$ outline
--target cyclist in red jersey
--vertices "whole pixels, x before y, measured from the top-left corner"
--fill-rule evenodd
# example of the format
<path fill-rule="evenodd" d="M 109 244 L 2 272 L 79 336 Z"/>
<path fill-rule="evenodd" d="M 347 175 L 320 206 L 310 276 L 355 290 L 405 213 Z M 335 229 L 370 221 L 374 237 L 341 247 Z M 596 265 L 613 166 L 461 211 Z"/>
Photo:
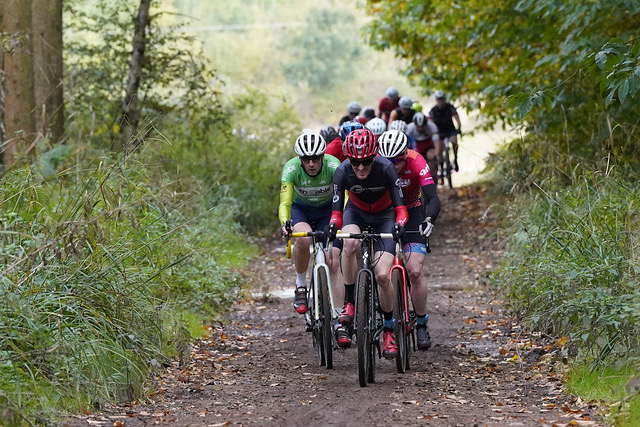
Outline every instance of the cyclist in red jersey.
<path fill-rule="evenodd" d="M 391 130 L 383 133 L 379 139 L 379 155 L 388 158 L 393 163 L 398 174 L 409 216 L 406 230 L 420 231 L 422 236 L 427 237 L 432 233 L 434 223 L 439 213 L 441 205 L 437 193 L 436 185 L 430 174 L 429 168 L 424 159 L 418 152 L 408 148 L 409 144 L 407 136 L 402 132 Z M 412 284 L 411 291 L 412 300 L 417 317 L 417 327 L 418 349 L 426 350 L 432 345 L 427 325 L 428 318 L 427 311 L 427 281 L 424 272 L 424 263 L 426 256 L 426 246 L 422 237 L 415 234 L 407 234 L 404 239 L 405 243 L 403 250 L 406 255 L 406 267 Z"/>
<path fill-rule="evenodd" d="M 346 159 L 342 146 L 348 134 L 353 131 L 358 129 L 362 129 L 365 127 L 361 123 L 354 121 L 348 121 L 343 123 L 338 132 L 338 136 L 333 139 L 328 145 L 325 152 L 327 154 L 329 154 L 337 158 L 342 162 Z"/>
<path fill-rule="evenodd" d="M 391 86 L 386 91 L 385 97 L 379 101 L 378 112 L 377 117 L 382 118 L 387 125 L 389 122 L 389 117 L 391 113 L 394 109 L 398 107 L 398 102 L 400 98 L 398 91 L 395 87 Z"/>
<path fill-rule="evenodd" d="M 395 233 L 396 237 L 402 235 L 408 216 L 396 170 L 390 161 L 377 155 L 377 143 L 375 135 L 367 129 L 358 129 L 348 135 L 344 145 L 344 151 L 347 158 L 334 173 L 332 214 L 329 226 L 331 237 L 335 237 L 335 232 L 341 228 L 344 233 L 358 233 L 370 225 L 375 233 Z M 374 272 L 379 288 L 380 307 L 384 317 L 383 346 L 383 357 L 394 358 L 397 352 L 397 347 L 393 333 L 393 307 L 395 299 L 395 291 L 390 281 L 389 273 L 393 262 L 395 250 L 395 242 L 391 240 L 378 241 L 374 257 L 378 260 L 374 268 Z M 351 342 L 347 327 L 353 323 L 355 297 L 354 293 L 356 276 L 359 268 L 357 253 L 360 246 L 356 240 L 344 239 L 343 244 L 342 267 L 345 283 L 345 302 L 342 313 L 339 317 L 340 326 L 335 333 L 340 347 L 349 347 Z M 349 199 L 345 205 L 345 190 L 348 191 Z"/>

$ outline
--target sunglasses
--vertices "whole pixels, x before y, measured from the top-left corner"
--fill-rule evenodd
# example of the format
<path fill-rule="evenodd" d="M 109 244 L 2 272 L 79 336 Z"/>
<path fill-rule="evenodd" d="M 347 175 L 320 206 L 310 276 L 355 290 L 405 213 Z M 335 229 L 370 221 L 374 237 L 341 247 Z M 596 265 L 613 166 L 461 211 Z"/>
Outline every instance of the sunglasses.
<path fill-rule="evenodd" d="M 352 166 L 357 168 L 361 165 L 365 167 L 371 166 L 374 161 L 374 157 L 370 157 L 360 160 L 358 159 L 350 158 L 350 162 Z"/>
<path fill-rule="evenodd" d="M 317 155 L 315 156 L 302 156 L 301 158 L 303 163 L 310 163 L 308 162 L 313 161 L 316 163 L 320 162 L 322 159 L 322 155 Z"/>
<path fill-rule="evenodd" d="M 404 156 L 399 156 L 401 157 L 389 158 L 389 159 L 394 165 L 400 163 L 402 161 L 404 161 Z"/>

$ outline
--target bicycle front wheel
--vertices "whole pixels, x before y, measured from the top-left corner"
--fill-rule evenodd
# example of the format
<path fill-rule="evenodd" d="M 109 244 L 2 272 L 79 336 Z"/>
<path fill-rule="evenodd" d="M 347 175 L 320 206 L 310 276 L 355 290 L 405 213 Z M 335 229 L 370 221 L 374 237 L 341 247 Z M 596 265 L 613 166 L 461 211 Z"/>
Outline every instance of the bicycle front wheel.
<path fill-rule="evenodd" d="M 375 323 L 372 329 L 371 320 L 376 314 L 372 311 L 373 293 L 371 275 L 367 272 L 361 272 L 358 277 L 357 287 L 356 318 L 356 331 L 358 358 L 358 371 L 359 383 L 361 387 L 366 387 L 369 379 L 373 382 L 375 374 L 370 371 L 375 367 L 372 366 L 373 354 L 373 342 L 372 338 L 375 331 Z"/>
<path fill-rule="evenodd" d="M 310 323 L 309 327 L 312 335 L 313 345 L 316 350 L 318 362 L 319 366 L 325 366 L 326 364 L 324 345 L 324 337 L 321 330 L 321 322 L 316 319 L 316 313 L 319 307 L 316 304 L 316 293 L 318 293 L 318 301 L 320 294 L 317 292 L 320 292 L 318 284 L 312 279 L 309 289 L 308 302 L 309 304 L 307 314 L 307 318 Z"/>
<path fill-rule="evenodd" d="M 329 294 L 327 272 L 323 267 L 318 270 L 318 279 L 319 307 L 318 307 L 320 315 L 319 327 L 320 329 L 319 333 L 322 337 L 323 348 L 325 364 L 328 370 L 333 368 L 333 326 L 331 308 L 329 300 Z"/>
<path fill-rule="evenodd" d="M 406 317 L 405 296 L 405 290 L 402 278 L 402 272 L 399 268 L 392 271 L 391 282 L 396 296 L 396 300 L 394 306 L 394 316 L 395 320 L 394 327 L 394 333 L 398 350 L 395 357 L 397 370 L 398 373 L 404 373 L 408 366 L 408 338 Z"/>

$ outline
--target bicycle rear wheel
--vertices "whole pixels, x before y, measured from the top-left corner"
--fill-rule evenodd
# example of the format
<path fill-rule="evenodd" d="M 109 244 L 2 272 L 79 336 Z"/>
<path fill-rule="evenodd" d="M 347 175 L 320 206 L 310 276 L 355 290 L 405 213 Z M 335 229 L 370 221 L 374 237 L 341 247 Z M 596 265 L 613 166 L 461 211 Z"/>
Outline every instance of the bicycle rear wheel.
<path fill-rule="evenodd" d="M 329 300 L 329 294 L 327 272 L 323 267 L 318 270 L 318 287 L 319 297 L 318 299 L 320 307 L 318 307 L 320 315 L 319 329 L 322 340 L 326 369 L 333 369 L 333 329 L 331 307 Z"/>
<path fill-rule="evenodd" d="M 361 272 L 358 277 L 357 287 L 356 320 L 356 331 L 358 358 L 358 371 L 359 383 L 361 387 L 367 386 L 367 382 L 373 382 L 375 378 L 375 374 L 373 371 L 375 362 L 372 362 L 373 358 L 373 347 L 372 338 L 375 330 L 371 326 L 371 320 L 375 315 L 375 311 L 372 312 L 372 281 L 369 272 Z"/>
<path fill-rule="evenodd" d="M 406 311 L 404 301 L 404 288 L 402 280 L 402 271 L 398 269 L 394 269 L 392 272 L 391 282 L 396 296 L 396 300 L 394 306 L 394 316 L 395 320 L 394 327 L 394 333 L 398 350 L 395 358 L 397 370 L 398 373 L 404 373 L 407 368 L 408 346 L 407 324 L 405 318 Z"/>

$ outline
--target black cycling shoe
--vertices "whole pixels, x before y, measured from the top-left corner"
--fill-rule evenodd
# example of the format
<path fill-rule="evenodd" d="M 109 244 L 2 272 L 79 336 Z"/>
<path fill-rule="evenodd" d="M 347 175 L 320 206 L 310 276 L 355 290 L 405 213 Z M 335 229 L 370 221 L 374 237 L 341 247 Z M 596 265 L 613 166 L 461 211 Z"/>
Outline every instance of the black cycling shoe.
<path fill-rule="evenodd" d="M 298 313 L 302 314 L 306 313 L 308 309 L 307 292 L 306 287 L 297 287 L 295 290 L 295 294 L 293 306 Z"/>
<path fill-rule="evenodd" d="M 417 335 L 417 343 L 418 349 L 424 351 L 428 350 L 431 346 L 431 340 L 430 335 L 428 329 L 426 325 L 417 325 L 416 329 Z"/>

